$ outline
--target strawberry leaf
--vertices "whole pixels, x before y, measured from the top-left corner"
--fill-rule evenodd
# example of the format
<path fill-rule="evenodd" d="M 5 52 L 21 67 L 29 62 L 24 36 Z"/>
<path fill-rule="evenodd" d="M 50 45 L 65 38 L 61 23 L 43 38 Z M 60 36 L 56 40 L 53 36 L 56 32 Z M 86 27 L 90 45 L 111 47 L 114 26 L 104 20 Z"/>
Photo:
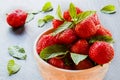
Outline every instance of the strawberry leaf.
<path fill-rule="evenodd" d="M 96 13 L 96 11 L 86 11 L 84 12 L 83 12 L 77 15 L 77 21 L 74 23 L 76 24 L 86 19 Z"/>
<path fill-rule="evenodd" d="M 27 23 L 33 20 L 34 18 L 34 14 L 30 13 L 29 12 L 26 20 L 26 24 Z"/>
<path fill-rule="evenodd" d="M 67 50 L 68 50 L 65 45 L 51 45 L 53 46 L 49 46 L 45 48 L 41 51 L 40 56 L 42 59 L 47 59 L 45 60 L 52 58 L 53 57 L 57 57 L 58 56 L 67 54 Z"/>
<path fill-rule="evenodd" d="M 51 21 L 55 18 L 51 15 L 47 15 L 46 16 L 45 15 L 43 19 L 46 23 L 47 22 Z"/>
<path fill-rule="evenodd" d="M 114 41 L 112 37 L 108 36 L 96 36 L 92 37 L 89 41 L 89 43 L 93 43 L 97 41 L 105 41 L 109 43 L 113 43 Z"/>
<path fill-rule="evenodd" d="M 46 22 L 42 19 L 39 19 L 38 22 L 38 27 L 43 27 L 44 26 Z"/>
<path fill-rule="evenodd" d="M 51 2 L 46 2 L 43 7 L 42 10 L 44 12 L 48 12 L 53 10 L 53 8 Z"/>
<path fill-rule="evenodd" d="M 62 14 L 62 12 L 59 4 L 57 10 L 57 15 L 60 20 L 64 20 Z"/>
<path fill-rule="evenodd" d="M 70 3 L 69 9 L 70 15 L 72 19 L 72 21 L 76 21 L 78 19 L 76 18 L 77 16 L 76 8 L 73 3 Z"/>
<path fill-rule="evenodd" d="M 8 51 L 11 56 L 15 58 L 23 60 L 26 59 L 27 56 L 24 49 L 18 46 L 12 46 L 8 48 Z"/>
<path fill-rule="evenodd" d="M 17 64 L 16 64 L 14 60 L 9 60 L 8 65 L 7 63 L 7 68 L 9 75 L 11 75 L 16 73 L 20 70 L 21 66 Z"/>
<path fill-rule="evenodd" d="M 52 34 L 52 35 L 56 35 L 56 34 L 60 33 L 70 27 L 71 27 L 72 23 L 73 22 L 65 22 L 57 28 Z"/>
<path fill-rule="evenodd" d="M 82 61 L 88 57 L 88 55 L 77 54 L 75 53 L 70 53 L 71 55 L 71 57 L 73 61 L 77 66 L 79 62 Z"/>
<path fill-rule="evenodd" d="M 101 9 L 101 12 L 109 14 L 112 14 L 116 12 L 116 7 L 113 5 L 108 5 L 104 7 Z"/>

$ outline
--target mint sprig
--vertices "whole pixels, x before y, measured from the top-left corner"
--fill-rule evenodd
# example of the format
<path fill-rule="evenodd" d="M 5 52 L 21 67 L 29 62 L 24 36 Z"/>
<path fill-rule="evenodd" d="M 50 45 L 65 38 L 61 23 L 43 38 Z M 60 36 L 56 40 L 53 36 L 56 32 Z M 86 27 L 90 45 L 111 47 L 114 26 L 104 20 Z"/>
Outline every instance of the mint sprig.
<path fill-rule="evenodd" d="M 63 15 L 62 17 L 62 12 L 59 4 L 57 10 L 57 15 L 60 20 L 64 20 Z"/>
<path fill-rule="evenodd" d="M 101 12 L 109 14 L 112 14 L 116 12 L 116 7 L 113 5 L 112 4 L 104 6 L 101 10 Z"/>
<path fill-rule="evenodd" d="M 53 10 L 53 8 L 51 2 L 46 2 L 42 8 L 43 13 L 44 12 L 48 12 Z"/>

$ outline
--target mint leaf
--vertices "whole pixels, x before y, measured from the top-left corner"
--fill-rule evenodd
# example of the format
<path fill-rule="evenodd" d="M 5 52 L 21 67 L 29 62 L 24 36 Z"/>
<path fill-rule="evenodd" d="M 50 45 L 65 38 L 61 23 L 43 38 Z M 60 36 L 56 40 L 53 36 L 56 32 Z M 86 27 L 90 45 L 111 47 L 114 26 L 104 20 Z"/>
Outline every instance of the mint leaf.
<path fill-rule="evenodd" d="M 88 55 L 77 54 L 75 53 L 70 53 L 71 55 L 71 57 L 73 61 L 77 66 L 79 62 L 82 61 L 88 57 Z"/>
<path fill-rule="evenodd" d="M 46 2 L 43 7 L 42 10 L 44 12 L 48 12 L 53 10 L 53 8 L 51 2 Z"/>
<path fill-rule="evenodd" d="M 38 27 L 43 27 L 44 26 L 46 22 L 42 19 L 39 19 L 38 22 Z"/>
<path fill-rule="evenodd" d="M 45 15 L 43 19 L 46 23 L 47 22 L 51 21 L 55 18 L 51 15 L 47 15 L 46 16 Z"/>
<path fill-rule="evenodd" d="M 23 60 L 26 59 L 27 56 L 24 49 L 18 46 L 12 46 L 8 48 L 8 51 L 11 56 L 15 58 Z"/>
<path fill-rule="evenodd" d="M 101 12 L 109 14 L 112 14 L 116 12 L 116 7 L 115 6 L 110 4 L 111 5 L 108 5 L 102 8 L 101 11 Z"/>
<path fill-rule="evenodd" d="M 76 21 L 78 19 L 76 18 L 77 16 L 76 8 L 73 3 L 70 3 L 69 9 L 70 15 L 72 19 L 72 21 Z"/>
<path fill-rule="evenodd" d="M 63 15 L 62 17 L 62 12 L 59 4 L 57 10 L 57 15 L 60 20 L 64 20 Z"/>
<path fill-rule="evenodd" d="M 14 60 L 9 60 L 8 65 L 7 63 L 7 68 L 9 75 L 11 75 L 16 73 L 20 70 L 21 66 L 17 64 L 16 64 Z"/>
<path fill-rule="evenodd" d="M 92 37 L 89 41 L 89 43 L 93 43 L 97 41 L 105 41 L 109 43 L 113 43 L 114 41 L 112 37 L 108 36 L 96 36 Z"/>
<path fill-rule="evenodd" d="M 74 23 L 76 24 L 86 19 L 96 13 L 96 11 L 86 11 L 84 12 L 83 12 L 77 15 L 77 21 Z"/>
<path fill-rule="evenodd" d="M 34 18 L 34 14 L 30 13 L 29 13 L 27 17 L 26 22 L 27 23 L 33 20 Z"/>
<path fill-rule="evenodd" d="M 65 30 L 70 27 L 71 27 L 72 23 L 73 22 L 65 22 L 57 28 L 52 34 L 53 35 L 55 35 Z"/>
<path fill-rule="evenodd" d="M 53 46 L 49 46 L 44 49 L 41 51 L 40 56 L 42 59 L 50 59 L 50 58 L 62 55 L 64 55 L 68 52 L 65 52 L 68 50 L 65 45 L 51 45 Z"/>

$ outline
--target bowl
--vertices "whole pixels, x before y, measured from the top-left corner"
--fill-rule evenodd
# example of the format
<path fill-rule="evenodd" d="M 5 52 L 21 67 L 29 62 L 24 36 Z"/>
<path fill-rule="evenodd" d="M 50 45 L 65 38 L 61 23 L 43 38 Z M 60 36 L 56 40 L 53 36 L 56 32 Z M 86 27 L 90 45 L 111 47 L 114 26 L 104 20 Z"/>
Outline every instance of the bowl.
<path fill-rule="evenodd" d="M 109 63 L 102 65 L 104 66 L 98 65 L 88 69 L 80 70 L 68 70 L 55 67 L 46 62 L 42 59 L 40 58 L 36 50 L 36 45 L 38 40 L 39 40 L 41 36 L 47 34 L 51 33 L 54 29 L 48 29 L 48 30 L 44 32 L 45 33 L 39 35 L 34 44 L 34 56 L 38 65 L 39 71 L 44 79 L 45 80 L 103 80 L 105 76 L 105 74 L 106 74 L 109 67 Z"/>

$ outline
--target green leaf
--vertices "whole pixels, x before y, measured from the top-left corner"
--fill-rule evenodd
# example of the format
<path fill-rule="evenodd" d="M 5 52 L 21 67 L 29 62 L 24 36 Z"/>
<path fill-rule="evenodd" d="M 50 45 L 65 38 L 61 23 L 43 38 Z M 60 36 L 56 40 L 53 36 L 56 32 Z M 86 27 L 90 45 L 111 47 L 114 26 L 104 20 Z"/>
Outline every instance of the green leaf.
<path fill-rule="evenodd" d="M 63 15 L 62 17 L 62 12 L 59 4 L 57 10 L 57 15 L 60 20 L 64 20 Z"/>
<path fill-rule="evenodd" d="M 66 46 L 64 45 L 51 45 L 53 46 L 49 46 L 42 50 L 40 54 L 40 57 L 43 59 L 50 59 L 50 58 L 58 56 L 67 54 L 66 50 L 67 51 L 68 50 Z"/>
<path fill-rule="evenodd" d="M 84 55 L 75 53 L 70 53 L 71 55 L 71 57 L 73 61 L 77 66 L 79 62 L 82 61 L 88 57 L 88 55 Z"/>
<path fill-rule="evenodd" d="M 23 60 L 26 59 L 27 56 L 24 49 L 18 46 L 12 46 L 8 48 L 8 51 L 11 56 L 15 58 Z"/>
<path fill-rule="evenodd" d="M 108 5 L 104 7 L 101 9 L 101 12 L 109 14 L 112 14 L 116 12 L 116 7 L 113 5 Z"/>
<path fill-rule="evenodd" d="M 9 60 L 8 65 L 7 63 L 7 68 L 9 75 L 11 75 L 16 73 L 20 70 L 21 66 L 17 64 L 16 64 L 14 60 Z"/>
<path fill-rule="evenodd" d="M 30 13 L 30 15 L 29 13 L 26 20 L 26 24 L 27 23 L 33 20 L 34 18 L 34 14 Z"/>
<path fill-rule="evenodd" d="M 42 10 L 44 12 L 48 12 L 53 10 L 53 8 L 51 2 L 46 2 L 43 7 Z"/>
<path fill-rule="evenodd" d="M 71 27 L 72 23 L 73 22 L 65 22 L 57 28 L 52 34 L 53 35 L 55 35 L 65 30 L 70 27 Z"/>
<path fill-rule="evenodd" d="M 76 18 L 77 16 L 76 8 L 73 3 L 70 3 L 69 9 L 70 15 L 72 19 L 72 21 L 76 21 L 78 19 Z"/>
<path fill-rule="evenodd" d="M 46 23 L 47 22 L 51 21 L 55 18 L 51 15 L 47 15 L 46 16 L 45 15 L 43 19 Z"/>
<path fill-rule="evenodd" d="M 96 13 L 96 11 L 86 11 L 84 12 L 83 12 L 77 15 L 77 21 L 74 23 L 76 24 L 86 19 Z"/>
<path fill-rule="evenodd" d="M 41 12 L 42 11 L 35 10 L 31 10 L 33 11 L 29 11 L 28 14 L 34 14 L 35 15 Z"/>
<path fill-rule="evenodd" d="M 105 41 L 109 43 L 113 43 L 114 41 L 112 37 L 108 36 L 96 36 L 92 37 L 89 41 L 89 43 L 93 43 L 97 41 Z"/>
<path fill-rule="evenodd" d="M 46 22 L 42 19 L 39 19 L 38 22 L 38 27 L 43 27 L 44 26 Z"/>

